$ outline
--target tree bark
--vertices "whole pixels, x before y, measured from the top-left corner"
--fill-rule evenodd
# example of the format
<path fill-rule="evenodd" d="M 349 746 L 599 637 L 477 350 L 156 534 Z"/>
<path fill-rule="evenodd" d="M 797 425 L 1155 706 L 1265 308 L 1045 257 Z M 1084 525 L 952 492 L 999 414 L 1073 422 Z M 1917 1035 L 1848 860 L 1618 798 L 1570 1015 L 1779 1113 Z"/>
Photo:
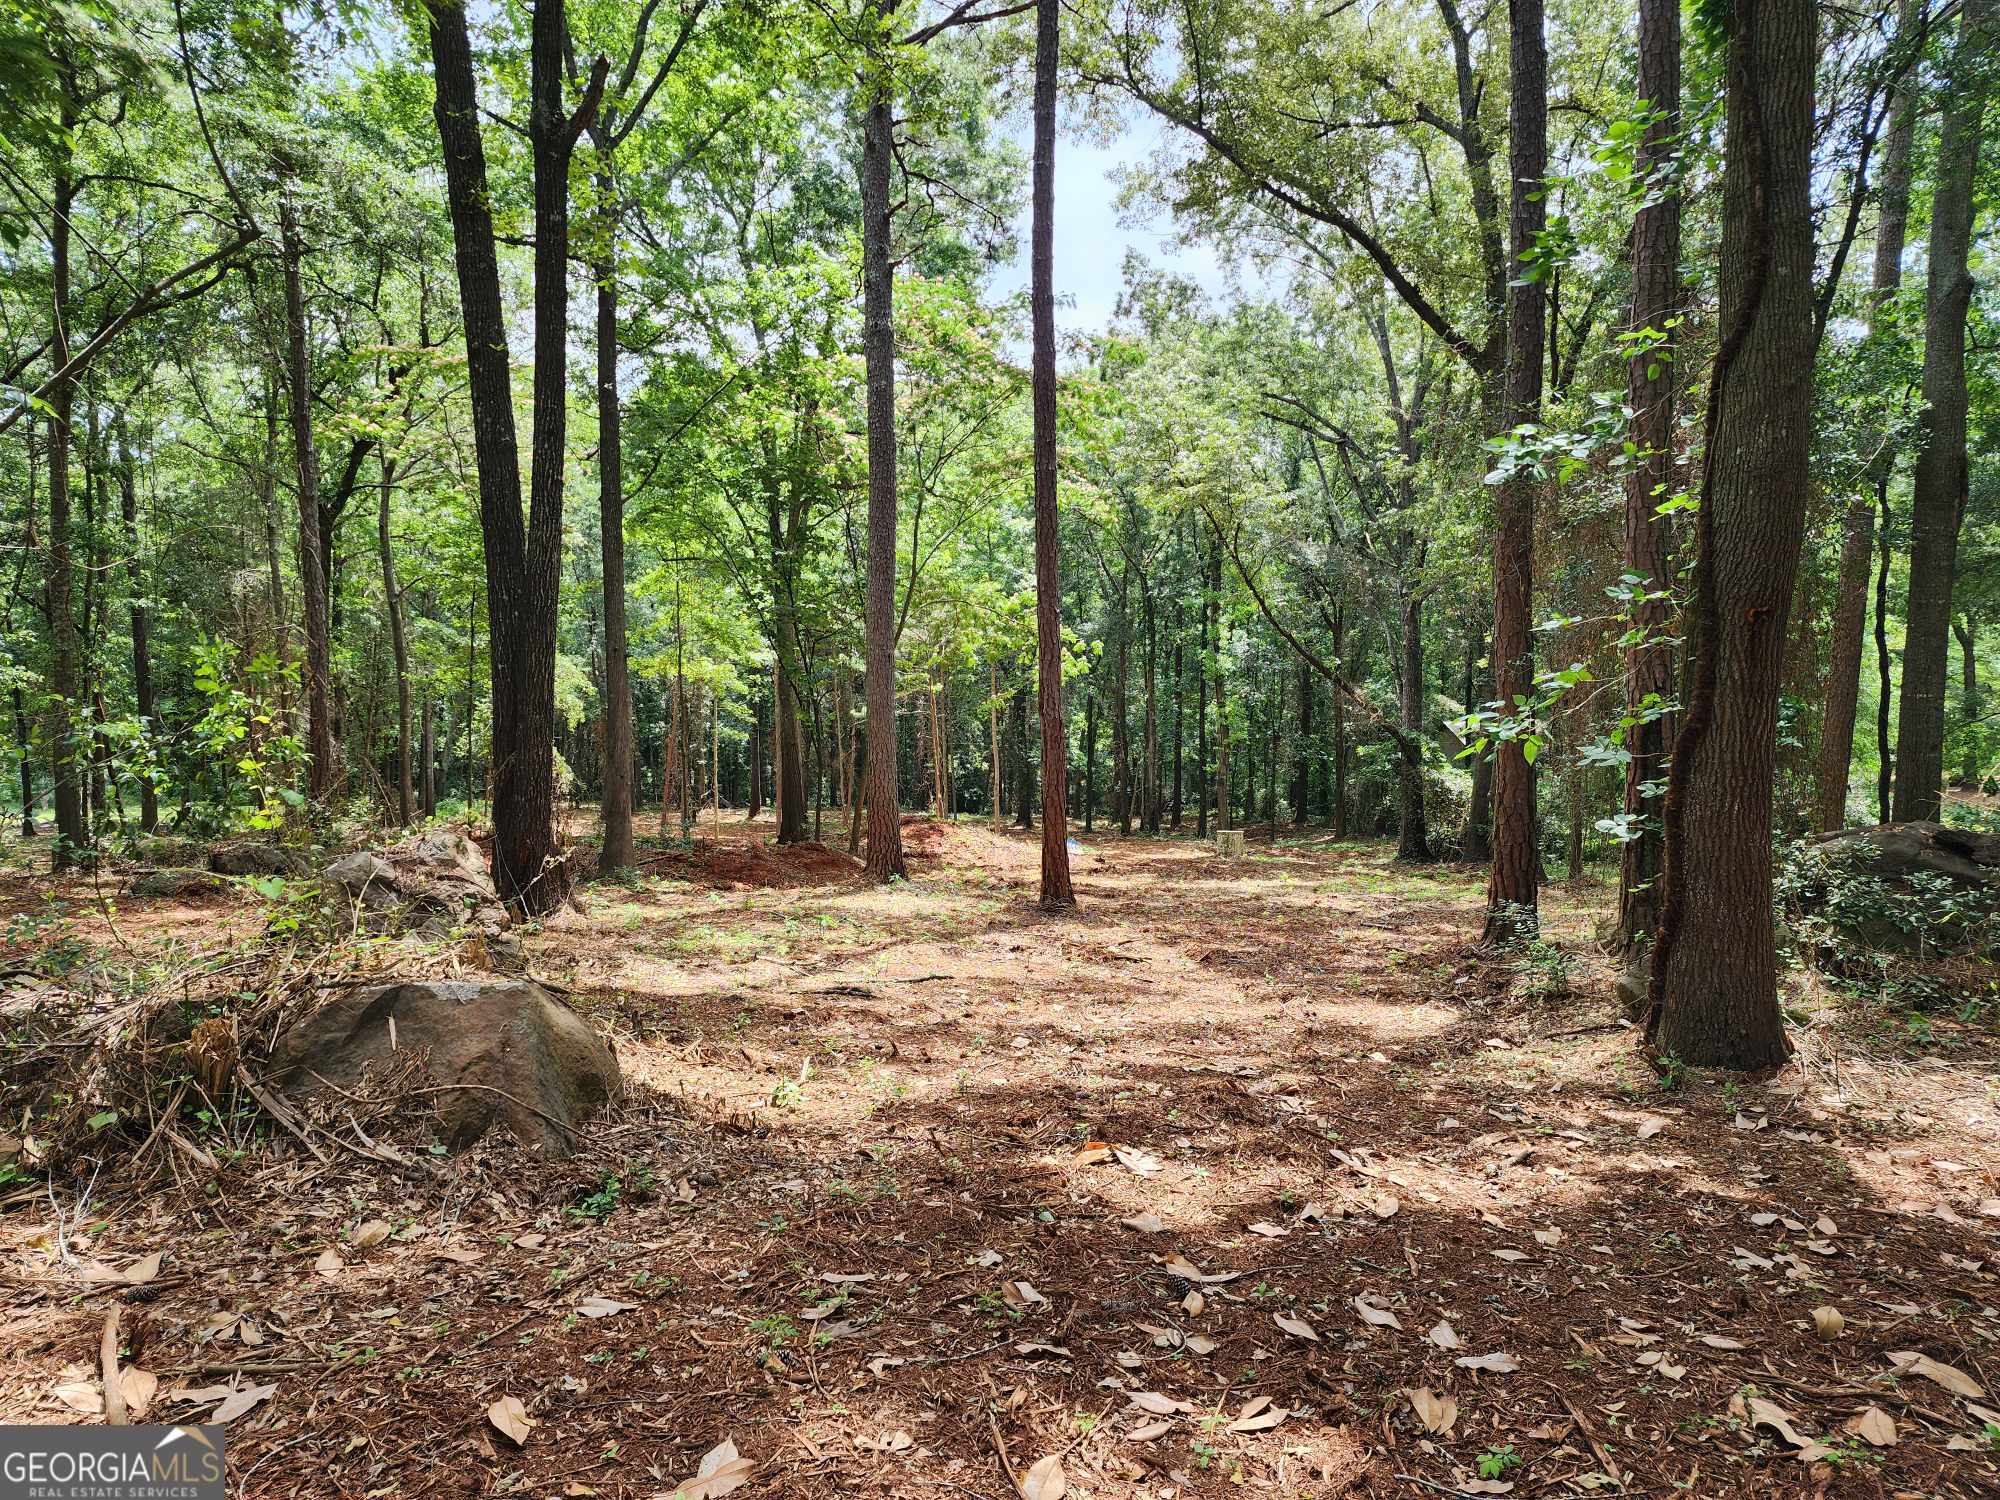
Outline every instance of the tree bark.
<path fill-rule="evenodd" d="M 1472 756 L 1471 785 L 1467 814 L 1461 840 L 1460 858 L 1466 862 L 1489 863 L 1492 857 L 1491 830 L 1491 797 L 1493 758 L 1486 755 Z M 1475 617 L 1467 621 L 1467 655 L 1464 694 L 1468 713 L 1492 696 L 1491 664 L 1485 662 L 1487 637 L 1483 621 Z"/>
<path fill-rule="evenodd" d="M 1047 912 L 1075 906 L 1067 846 L 1067 734 L 1063 697 L 1058 514 L 1057 387 L 1053 308 L 1054 158 L 1060 8 L 1057 0 L 1038 0 L 1035 67 L 1031 269 L 1034 534 L 1037 611 L 1037 694 L 1041 733 L 1043 814 L 1040 907 Z"/>
<path fill-rule="evenodd" d="M 378 547 L 383 586 L 385 611 L 389 624 L 398 701 L 397 763 L 398 767 L 398 801 L 400 826 L 407 827 L 413 823 L 416 805 L 411 743 L 412 719 L 408 653 L 402 599 L 395 566 L 391 525 L 391 500 L 396 462 L 384 455 L 380 464 L 380 494 L 378 512 Z"/>
<path fill-rule="evenodd" d="M 91 859 L 91 850 L 72 710 L 79 697 L 81 652 L 73 601 L 74 575 L 71 515 L 71 456 L 75 379 L 66 373 L 70 358 L 70 226 L 77 192 L 71 173 L 69 138 L 77 119 L 67 103 L 63 113 L 59 163 L 52 188 L 51 247 L 51 361 L 57 373 L 49 385 L 49 498 L 47 604 L 52 643 L 48 715 L 56 838 L 52 852 L 52 868 L 59 873 Z"/>
<path fill-rule="evenodd" d="M 598 868 L 607 874 L 636 865 L 632 775 L 634 727 L 629 672 L 629 648 L 623 527 L 625 503 L 622 481 L 622 408 L 617 384 L 618 310 L 617 265 L 609 252 L 594 265 L 600 550 L 604 621 L 604 741 L 600 816 L 603 836 Z M 613 189 L 608 170 L 598 173 L 599 194 L 608 200 Z"/>
<path fill-rule="evenodd" d="M 1753 1069 L 1775 1065 L 1789 1055 L 1778 998 L 1772 909 L 1771 830 L 1778 702 L 1789 613 L 1804 529 L 1813 387 L 1813 225 L 1810 190 L 1816 20 L 1812 0 L 1741 0 L 1729 15 L 1718 353 L 1712 371 L 1697 537 L 1691 680 L 1665 800 L 1666 866 L 1647 1017 L 1649 1037 L 1662 1052 L 1691 1064 Z"/>
<path fill-rule="evenodd" d="M 1898 725 L 1893 815 L 1897 821 L 1936 820 L 1941 812 L 1946 681 L 1949 673 L 1949 627 L 1956 574 L 1958 537 L 1968 493 L 1966 331 L 1972 288 L 1969 266 L 1974 187 L 1981 150 L 1981 126 L 1989 95 L 1983 74 L 1992 48 L 1993 0 L 1965 0 L 1941 125 L 1927 257 L 1928 271 L 1919 449 L 1913 475 L 1909 582 Z"/>
<path fill-rule="evenodd" d="M 1639 0 L 1637 94 L 1654 112 L 1637 152 L 1634 171 L 1649 184 L 1647 198 L 1634 219 L 1630 240 L 1632 289 L 1629 328 L 1634 335 L 1657 334 L 1628 355 L 1627 401 L 1633 413 L 1629 438 L 1637 451 L 1624 488 L 1624 571 L 1639 581 L 1629 627 L 1638 637 L 1626 656 L 1627 764 L 1622 808 L 1630 824 L 1621 851 L 1617 922 L 1611 947 L 1622 956 L 1635 957 L 1657 928 L 1663 849 L 1659 802 L 1675 732 L 1676 648 L 1671 635 L 1672 607 L 1670 595 L 1674 571 L 1669 528 L 1656 509 L 1673 495 L 1676 482 L 1675 417 L 1679 381 L 1675 323 L 1680 311 L 1681 196 L 1674 174 L 1681 133 L 1680 0 Z"/>
<path fill-rule="evenodd" d="M 1211 672 L 1216 722 L 1216 764 L 1212 789 L 1215 813 L 1215 825 L 1218 831 L 1232 828 L 1229 752 L 1229 731 L 1221 655 L 1220 606 L 1222 582 L 1221 538 L 1218 531 L 1212 533 L 1207 562 L 1206 593 L 1207 629 L 1209 648 L 1206 654 Z"/>
<path fill-rule="evenodd" d="M 1981 765 L 1979 759 L 1981 740 L 1976 730 L 1982 705 L 1977 662 L 1975 625 L 1969 613 L 1961 620 L 1953 620 L 1951 628 L 1960 648 L 1962 675 L 1962 710 L 1968 730 L 1963 749 L 1964 757 L 1956 783 L 1963 789 L 1977 790 L 1980 784 Z"/>
<path fill-rule="evenodd" d="M 1026 830 L 1034 828 L 1037 781 L 1034 761 L 1029 752 L 1027 694 L 1025 686 L 1017 686 L 1010 700 L 1009 734 L 1014 750 L 1015 779 L 1014 794 L 1014 826 Z"/>
<path fill-rule="evenodd" d="M 1547 155 L 1547 63 L 1542 0 L 1511 0 L 1510 171 L 1512 186 L 1510 233 L 1516 280 L 1509 290 L 1505 425 L 1508 431 L 1539 419 L 1547 310 L 1544 284 L 1522 272 L 1546 223 L 1545 182 Z M 1495 742 L 1493 851 L 1483 943 L 1504 948 L 1534 937 L 1538 929 L 1535 779 L 1522 740 L 1513 737 Z M 1502 483 L 1496 500 L 1494 654 L 1496 685 L 1505 713 L 1514 714 L 1533 691 L 1532 626 L 1536 479 L 1522 470 Z"/>
<path fill-rule="evenodd" d="M 313 429 L 311 372 L 302 285 L 302 245 L 293 201 L 287 191 L 280 202 L 281 250 L 286 316 L 285 380 L 297 478 L 298 550 L 302 597 L 304 654 L 301 666 L 307 711 L 308 799 L 317 809 L 326 805 L 334 793 L 338 779 L 331 699 L 330 623 L 325 539 L 321 533 L 318 461 Z"/>
<path fill-rule="evenodd" d="M 1314 681 L 1310 664 L 1300 661 L 1298 669 L 1298 733 L 1295 745 L 1291 798 L 1292 824 L 1295 829 L 1305 829 L 1309 818 L 1311 755 L 1313 729 Z"/>
<path fill-rule="evenodd" d="M 1400 702 L 1400 722 L 1408 743 L 1421 744 L 1424 727 L 1425 687 L 1423 665 L 1421 596 L 1413 592 L 1406 594 L 1400 607 L 1402 664 Z M 1398 754 L 1399 826 L 1397 861 L 1409 863 L 1427 863 L 1435 858 L 1428 837 L 1425 803 L 1425 780 L 1421 755 Z"/>
<path fill-rule="evenodd" d="M 150 740 L 159 733 L 152 670 L 150 642 L 151 612 L 147 602 L 137 518 L 136 463 L 121 417 L 118 428 L 117 474 L 121 497 L 121 514 L 128 557 L 129 627 L 136 712 Z M 145 834 L 156 832 L 158 821 L 158 789 L 151 774 L 143 770 L 139 777 L 141 800 L 140 828 Z"/>
<path fill-rule="evenodd" d="M 898 535 L 895 412 L 895 349 L 890 179 L 894 142 L 889 61 L 876 48 L 869 59 L 860 169 L 868 458 L 868 538 L 865 618 L 868 806 L 867 876 L 879 883 L 907 875 L 901 841 L 896 745 L 895 592 Z M 876 0 L 876 13 L 886 22 L 896 0 Z"/>
<path fill-rule="evenodd" d="M 570 874 L 559 850 L 554 823 L 554 665 L 562 538 L 567 343 L 568 169 L 578 129 L 586 127 L 602 89 L 605 65 L 599 58 L 589 91 L 573 119 L 563 109 L 562 86 L 566 28 L 562 0 L 536 0 L 531 21 L 529 142 L 534 168 L 535 252 L 533 408 L 529 513 L 524 528 L 504 314 L 466 16 L 459 0 L 426 0 L 436 87 L 434 114 L 442 145 L 466 344 L 491 634 L 493 876 L 504 902 L 524 915 L 545 915 L 566 899 Z"/>

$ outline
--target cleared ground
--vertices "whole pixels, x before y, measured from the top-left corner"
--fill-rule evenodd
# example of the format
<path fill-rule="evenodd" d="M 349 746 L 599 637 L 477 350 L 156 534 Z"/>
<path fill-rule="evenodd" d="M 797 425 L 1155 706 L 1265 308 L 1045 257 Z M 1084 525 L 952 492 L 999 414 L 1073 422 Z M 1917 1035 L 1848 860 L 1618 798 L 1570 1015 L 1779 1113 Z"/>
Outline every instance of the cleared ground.
<path fill-rule="evenodd" d="M 640 879 L 587 887 L 585 906 L 529 938 L 530 966 L 616 1034 L 628 1098 L 574 1162 L 544 1165 L 497 1141 L 456 1159 L 427 1154 L 420 1102 L 366 1130 L 404 1143 L 407 1171 L 278 1144 L 203 1167 L 173 1152 L 143 1191 L 121 1179 L 9 1189 L 1 1222 L 0 1420 L 85 1420 L 105 1307 L 123 1297 L 126 1361 L 159 1378 L 147 1420 L 194 1420 L 239 1390 L 269 1387 L 230 1427 L 232 1491 L 254 1496 L 668 1495 L 728 1438 L 751 1496 L 1010 1494 L 1048 1500 L 1058 1465 L 1071 1495 L 1994 1494 L 2000 1117 L 1988 1038 L 1939 1021 L 1916 1047 L 1903 1018 L 1858 1012 L 1802 980 L 1793 999 L 1800 1060 L 1763 1084 L 1657 1076 L 1620 1025 L 1587 937 L 1606 890 L 1549 891 L 1553 950 L 1518 968 L 1471 955 L 1483 895 L 1478 871 L 1394 867 L 1385 848 L 1300 837 L 1225 863 L 1193 840 L 1083 837 L 1074 917 L 1036 913 L 1032 837 L 911 821 L 911 881 L 869 888 L 836 851 L 764 848 L 771 829 L 728 817 L 689 854 L 649 847 Z M 68 940 L 105 950 L 250 942 L 263 920 L 253 895 L 95 907 L 108 881 L 61 886 Z M 17 959 L 47 939 L 48 886 L 17 864 L 0 889 Z M 123 1291 L 87 1279 L 159 1252 L 158 1273 Z"/>

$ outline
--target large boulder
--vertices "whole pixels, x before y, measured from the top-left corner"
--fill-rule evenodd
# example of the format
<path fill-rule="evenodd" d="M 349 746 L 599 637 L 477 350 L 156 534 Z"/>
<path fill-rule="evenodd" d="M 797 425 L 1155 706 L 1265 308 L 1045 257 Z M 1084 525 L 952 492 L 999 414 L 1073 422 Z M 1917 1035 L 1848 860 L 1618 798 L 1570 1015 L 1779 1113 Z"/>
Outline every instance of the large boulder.
<path fill-rule="evenodd" d="M 1815 838 L 1811 846 L 1824 857 L 1844 859 L 1853 867 L 1875 876 L 1905 881 L 1917 874 L 1939 875 L 1964 885 L 2000 891 L 2000 834 L 1952 828 L 1939 823 L 1920 821 L 1843 830 Z"/>
<path fill-rule="evenodd" d="M 1825 949 L 1830 938 L 1880 951 L 1950 954 L 1983 951 L 2000 942 L 2000 836 L 1921 821 L 1844 830 L 1816 838 L 1798 849 L 1781 871 L 1780 886 L 1787 925 L 1798 935 Z"/>
<path fill-rule="evenodd" d="M 617 1092 L 620 1070 L 610 1044 L 565 1002 L 529 980 L 393 983 L 347 992 L 278 1037 L 269 1060 L 268 1077 L 293 1097 L 306 1098 L 327 1086 L 350 1092 L 364 1089 L 369 1072 L 418 1055 L 438 1096 L 446 1143 L 457 1150 L 469 1145 L 497 1123 L 551 1156 L 572 1154 L 580 1127 Z"/>
<path fill-rule="evenodd" d="M 371 932 L 400 934 L 413 933 L 436 941 L 462 934 L 476 939 L 490 963 L 509 968 L 519 961 L 519 946 L 478 851 L 464 836 L 451 832 L 430 832 L 412 836 L 379 851 L 357 851 L 334 860 L 322 873 L 323 885 L 345 897 Z"/>

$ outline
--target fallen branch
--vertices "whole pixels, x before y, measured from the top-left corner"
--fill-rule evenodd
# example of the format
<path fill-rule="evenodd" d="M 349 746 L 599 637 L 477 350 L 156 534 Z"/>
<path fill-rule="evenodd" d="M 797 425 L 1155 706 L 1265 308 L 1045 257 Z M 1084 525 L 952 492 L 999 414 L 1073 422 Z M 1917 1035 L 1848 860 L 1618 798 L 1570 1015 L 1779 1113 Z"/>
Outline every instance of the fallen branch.
<path fill-rule="evenodd" d="M 118 1332 L 121 1308 L 115 1303 L 106 1311 L 100 1342 L 100 1360 L 104 1387 L 103 1391 L 106 1423 L 115 1426 L 129 1425 L 129 1416 L 123 1392 L 118 1364 Z"/>

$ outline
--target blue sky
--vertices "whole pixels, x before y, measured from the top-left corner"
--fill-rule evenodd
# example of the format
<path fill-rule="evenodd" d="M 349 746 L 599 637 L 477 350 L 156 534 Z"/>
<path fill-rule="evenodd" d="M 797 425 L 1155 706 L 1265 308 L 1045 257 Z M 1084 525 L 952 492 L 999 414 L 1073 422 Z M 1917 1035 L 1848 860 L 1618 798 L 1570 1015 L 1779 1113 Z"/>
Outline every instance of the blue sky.
<path fill-rule="evenodd" d="M 1144 163 L 1161 144 L 1163 127 L 1150 115 L 1130 117 L 1119 135 L 1104 145 L 1059 130 L 1056 157 L 1056 222 L 1054 268 L 1059 333 L 1099 333 L 1110 323 L 1123 283 L 1121 269 L 1127 250 L 1135 250 L 1155 264 L 1173 267 L 1218 296 L 1226 295 L 1228 276 L 1212 251 L 1204 246 L 1174 247 L 1171 218 L 1163 212 L 1122 216 L 1117 205 L 1119 169 Z M 1001 297 L 1025 288 L 1028 280 L 1029 211 L 1025 201 L 1016 226 L 1020 252 L 1012 263 L 995 269 L 988 284 Z M 1023 118 L 1009 133 L 1027 153 L 1030 143 L 1028 122 Z"/>

